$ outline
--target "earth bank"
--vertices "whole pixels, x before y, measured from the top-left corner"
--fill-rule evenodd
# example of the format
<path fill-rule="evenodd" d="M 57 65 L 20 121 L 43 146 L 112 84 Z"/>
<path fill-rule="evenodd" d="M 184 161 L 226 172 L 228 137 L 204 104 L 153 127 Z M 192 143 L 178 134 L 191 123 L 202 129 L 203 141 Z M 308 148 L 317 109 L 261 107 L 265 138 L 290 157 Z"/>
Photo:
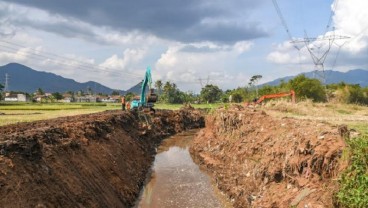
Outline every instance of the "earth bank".
<path fill-rule="evenodd" d="M 195 160 L 208 170 L 213 177 L 217 185 L 233 202 L 234 207 L 334 207 L 333 193 L 338 189 L 336 177 L 339 172 L 345 168 L 344 164 L 339 163 L 339 159 L 342 155 L 342 150 L 346 145 L 341 135 L 348 133 L 343 128 L 333 127 L 327 124 L 314 121 L 298 120 L 287 118 L 277 119 L 267 115 L 262 110 L 246 109 L 241 106 L 234 106 L 229 109 L 218 109 L 206 118 L 206 126 L 195 139 L 190 150 Z"/>
<path fill-rule="evenodd" d="M 200 111 L 182 109 L 178 111 L 157 111 L 155 115 L 149 118 L 149 123 L 142 117 L 128 112 L 112 111 L 101 113 L 68 117 L 29 123 L 23 123 L 0 127 L 0 207 L 132 207 L 138 195 L 155 156 L 155 149 L 162 139 L 168 136 L 188 129 L 204 127 L 204 119 Z"/>

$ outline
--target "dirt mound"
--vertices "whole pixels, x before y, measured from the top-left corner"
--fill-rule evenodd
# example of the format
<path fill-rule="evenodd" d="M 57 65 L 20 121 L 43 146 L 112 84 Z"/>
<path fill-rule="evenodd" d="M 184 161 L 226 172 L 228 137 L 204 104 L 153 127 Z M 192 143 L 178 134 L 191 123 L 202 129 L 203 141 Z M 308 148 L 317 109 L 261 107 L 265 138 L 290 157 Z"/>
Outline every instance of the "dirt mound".
<path fill-rule="evenodd" d="M 155 148 L 164 137 L 187 129 L 204 127 L 204 119 L 200 112 L 193 110 L 182 110 L 180 111 L 157 111 L 155 115 L 147 118 L 132 113 L 117 111 L 112 111 L 101 113 L 60 118 L 51 120 L 5 126 L 0 128 L 0 207 L 128 207 L 132 206 L 137 197 L 154 158 Z"/>
<path fill-rule="evenodd" d="M 206 126 L 196 138 L 190 150 L 195 159 L 212 173 L 219 188 L 231 198 L 235 207 L 333 207 L 332 195 L 338 186 L 334 179 L 342 167 L 338 162 L 345 144 L 339 133 L 337 128 L 313 121 L 296 120 L 288 118 L 276 119 L 259 110 L 245 109 L 235 105 L 236 109 L 219 109 L 206 119 Z"/>

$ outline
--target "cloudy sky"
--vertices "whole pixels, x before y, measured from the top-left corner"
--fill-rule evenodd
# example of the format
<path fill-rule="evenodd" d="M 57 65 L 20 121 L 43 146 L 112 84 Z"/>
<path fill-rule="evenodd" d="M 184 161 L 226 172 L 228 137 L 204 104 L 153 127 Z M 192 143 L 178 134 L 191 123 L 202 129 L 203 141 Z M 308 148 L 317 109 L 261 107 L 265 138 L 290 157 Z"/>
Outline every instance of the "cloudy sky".
<path fill-rule="evenodd" d="M 151 65 L 153 80 L 171 81 L 176 83 L 181 90 L 199 92 L 202 84 L 208 83 L 217 85 L 224 90 L 246 85 L 252 75 L 259 74 L 263 76 L 261 83 L 285 76 L 313 70 L 314 64 L 305 44 L 299 41 L 303 38 L 318 37 L 323 40 L 309 42 L 308 47 L 319 58 L 328 48 L 327 37 L 337 37 L 332 43 L 331 48 L 324 65 L 326 69 L 342 71 L 359 68 L 368 70 L 368 14 L 368 0 L 294 0 L 278 0 L 277 2 L 293 40 L 298 40 L 293 44 L 277 13 L 272 0 L 237 0 L 233 1 L 213 0 L 157 0 L 153 1 L 139 0 L 111 0 L 107 1 L 91 0 L 47 0 L 0 0 L 0 66 L 13 61 L 29 66 L 37 70 L 51 72 L 82 82 L 92 80 L 117 89 L 126 89 L 143 79 L 145 68 Z M 344 36 L 350 39 L 337 39 Z"/>

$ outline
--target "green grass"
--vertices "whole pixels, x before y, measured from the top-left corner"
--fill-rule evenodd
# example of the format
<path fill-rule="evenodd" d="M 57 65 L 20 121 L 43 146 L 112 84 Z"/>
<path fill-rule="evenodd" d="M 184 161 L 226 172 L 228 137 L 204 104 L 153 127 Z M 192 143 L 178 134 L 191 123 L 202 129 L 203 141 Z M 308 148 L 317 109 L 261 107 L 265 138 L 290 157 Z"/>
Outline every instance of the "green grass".
<path fill-rule="evenodd" d="M 349 163 L 347 170 L 341 175 L 340 181 L 340 189 L 337 194 L 337 198 L 340 206 L 344 207 L 348 207 L 359 208 L 368 207 L 368 136 L 366 135 L 360 136 L 362 137 L 351 139 L 347 139 L 346 141 L 349 147 L 345 151 L 344 155 L 347 155 Z"/>
<path fill-rule="evenodd" d="M 121 104 L 117 103 L 108 103 L 110 104 L 103 103 L 79 103 L 81 104 L 73 103 L 51 103 L 47 104 L 31 103 L 4 103 L 0 103 L 0 126 L 10 124 L 21 122 L 30 122 L 32 121 L 50 119 L 60 117 L 101 112 L 107 110 L 121 109 Z"/>
<path fill-rule="evenodd" d="M 349 124 L 349 128 L 351 129 L 355 129 L 357 131 L 362 135 L 368 135 L 368 125 L 365 123 L 359 122 L 361 123 L 354 122 L 356 123 L 353 123 Z"/>
<path fill-rule="evenodd" d="M 339 109 L 335 111 L 339 112 L 337 113 L 344 114 L 352 114 L 352 112 L 342 109 Z"/>
<path fill-rule="evenodd" d="M 60 117 L 101 112 L 107 110 L 116 110 L 121 109 L 121 103 L 54 103 L 15 103 L 17 102 L 6 103 L 2 102 L 0 105 L 0 126 L 22 122 L 29 122 L 33 121 L 50 119 Z M 162 109 L 177 110 L 184 106 L 181 104 L 156 104 L 155 107 L 157 109 Z M 223 104 L 193 104 L 192 106 L 195 108 L 206 108 L 210 109 L 217 108 Z"/>

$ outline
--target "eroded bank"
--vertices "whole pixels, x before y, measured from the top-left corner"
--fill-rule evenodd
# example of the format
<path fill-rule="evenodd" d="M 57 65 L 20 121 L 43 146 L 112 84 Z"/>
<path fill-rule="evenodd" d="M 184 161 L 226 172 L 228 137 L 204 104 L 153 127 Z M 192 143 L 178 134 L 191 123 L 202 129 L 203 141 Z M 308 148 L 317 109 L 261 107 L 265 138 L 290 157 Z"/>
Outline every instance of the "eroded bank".
<path fill-rule="evenodd" d="M 301 120 L 286 118 L 278 119 L 267 115 L 262 110 L 248 109 L 238 106 L 234 106 L 229 109 L 219 109 L 206 117 L 206 127 L 200 131 L 190 150 L 196 161 L 211 173 L 219 188 L 233 201 L 235 207 L 334 207 L 333 195 L 338 188 L 337 176 L 345 166 L 338 161 L 341 157 L 345 143 L 341 136 L 345 132 L 337 127 L 315 121 Z"/>
<path fill-rule="evenodd" d="M 204 119 L 200 111 L 192 110 L 168 111 L 161 110 L 151 117 L 148 126 L 145 120 L 135 114 L 118 111 L 112 111 L 101 113 L 68 117 L 36 122 L 18 124 L 0 127 L 0 207 L 132 207 L 144 182 L 155 155 L 155 149 L 162 139 L 168 136 L 185 130 L 204 126 Z"/>

